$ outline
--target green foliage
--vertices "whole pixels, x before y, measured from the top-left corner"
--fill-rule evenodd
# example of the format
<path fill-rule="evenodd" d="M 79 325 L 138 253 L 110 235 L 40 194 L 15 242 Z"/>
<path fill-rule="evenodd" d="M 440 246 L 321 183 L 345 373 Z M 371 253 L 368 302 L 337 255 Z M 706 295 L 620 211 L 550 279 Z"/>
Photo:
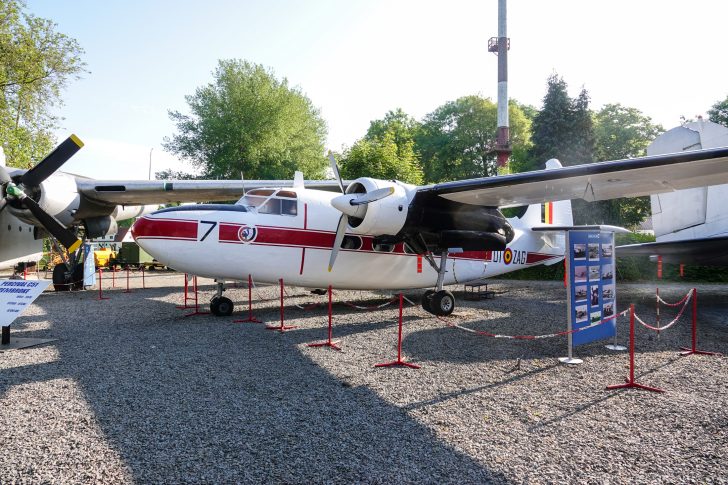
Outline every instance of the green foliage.
<path fill-rule="evenodd" d="M 83 52 L 76 40 L 55 31 L 56 24 L 49 20 L 36 17 L 23 11 L 25 3 L 17 0 L 8 0 L 0 3 L 0 139 L 9 165 L 17 167 L 29 167 L 49 153 L 56 144 L 52 132 L 58 125 L 59 119 L 50 112 L 53 107 L 61 104 L 60 93 L 70 79 L 77 79 L 86 67 L 80 57 Z"/>
<path fill-rule="evenodd" d="M 181 171 L 177 171 L 170 169 L 165 169 L 155 173 L 155 180 L 193 180 L 200 179 L 203 178 L 197 175 Z"/>
<path fill-rule="evenodd" d="M 204 178 L 237 179 L 243 174 L 249 179 L 291 179 L 295 170 L 301 170 L 308 178 L 321 178 L 327 165 L 324 154 L 325 123 L 309 99 L 296 88 L 289 87 L 286 79 L 278 80 L 270 70 L 243 60 L 221 60 L 213 75 L 213 82 L 196 90 L 195 94 L 186 96 L 191 113 L 187 115 L 171 110 L 169 116 L 175 123 L 179 133 L 165 139 L 164 146 L 169 152 L 186 159 L 202 169 Z"/>
<path fill-rule="evenodd" d="M 633 158 L 645 155 L 647 146 L 664 130 L 661 125 L 653 124 L 651 119 L 635 108 L 629 108 L 617 103 L 618 104 L 607 104 L 595 114 L 594 132 L 596 139 L 596 148 L 595 152 L 597 160 L 613 160 Z"/>
<path fill-rule="evenodd" d="M 495 137 L 497 126 L 497 105 L 489 99 L 476 96 L 466 96 L 445 104 L 426 116 L 422 125 L 416 136 L 416 150 L 420 154 L 427 183 L 489 176 L 496 175 Z M 512 157 L 517 164 L 524 156 L 530 146 L 530 120 L 516 103 L 509 103 L 509 109 L 511 142 L 514 150 Z"/>
<path fill-rule="evenodd" d="M 715 123 L 721 124 L 728 127 L 728 95 L 724 100 L 716 102 L 708 112 L 709 120 Z"/>
<path fill-rule="evenodd" d="M 414 152 L 414 144 L 412 140 L 397 143 L 395 130 L 386 130 L 380 135 L 364 138 L 356 142 L 345 154 L 341 161 L 341 175 L 346 179 L 352 179 L 362 176 L 368 176 L 383 179 L 395 179 L 414 184 L 422 184 L 422 172 Z"/>

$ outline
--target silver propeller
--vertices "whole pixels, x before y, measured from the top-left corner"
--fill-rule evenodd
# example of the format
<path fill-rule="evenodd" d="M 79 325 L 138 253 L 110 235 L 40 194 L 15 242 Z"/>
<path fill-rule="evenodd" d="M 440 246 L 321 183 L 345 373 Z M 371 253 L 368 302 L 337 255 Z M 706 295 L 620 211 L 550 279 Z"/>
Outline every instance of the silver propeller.
<path fill-rule="evenodd" d="M 345 193 L 344 186 L 342 179 L 340 175 L 337 163 L 333 153 L 329 152 L 328 156 L 333 173 L 340 187 L 342 193 Z"/>

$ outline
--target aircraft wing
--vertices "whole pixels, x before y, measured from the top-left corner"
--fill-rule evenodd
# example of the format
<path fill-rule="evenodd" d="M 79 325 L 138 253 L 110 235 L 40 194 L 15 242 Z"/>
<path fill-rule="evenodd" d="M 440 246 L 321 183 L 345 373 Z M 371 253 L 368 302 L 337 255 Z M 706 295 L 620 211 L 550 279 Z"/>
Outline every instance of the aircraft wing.
<path fill-rule="evenodd" d="M 677 264 L 682 263 L 706 266 L 728 266 L 728 236 L 678 240 L 673 241 L 626 245 L 616 247 L 616 255 L 620 257 L 627 256 L 662 256 L 664 262 Z"/>
<path fill-rule="evenodd" d="M 290 187 L 294 184 L 292 180 L 171 180 L 137 181 L 109 180 L 77 179 L 78 192 L 84 197 L 99 203 L 110 205 L 139 205 L 160 204 L 178 202 L 205 202 L 237 200 L 243 195 L 244 191 L 256 188 L 269 187 Z M 305 187 L 327 190 L 340 190 L 337 182 L 333 180 L 305 181 Z"/>
<path fill-rule="evenodd" d="M 448 182 L 420 187 L 417 192 L 417 198 L 435 195 L 458 202 L 476 205 L 496 207 L 508 207 L 571 199 L 582 199 L 591 201 L 640 196 L 694 187 L 728 183 L 728 147 L 703 150 L 587 164 L 515 174 Z"/>

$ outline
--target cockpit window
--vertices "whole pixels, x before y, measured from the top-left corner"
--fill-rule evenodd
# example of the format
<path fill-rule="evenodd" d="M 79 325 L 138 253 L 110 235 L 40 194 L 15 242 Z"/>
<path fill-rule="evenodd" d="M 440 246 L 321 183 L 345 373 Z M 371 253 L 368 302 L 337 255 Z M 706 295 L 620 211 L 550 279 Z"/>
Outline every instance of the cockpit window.
<path fill-rule="evenodd" d="M 295 216 L 298 214 L 297 205 L 297 196 L 296 192 L 288 190 L 262 189 L 254 189 L 247 192 L 245 196 L 240 199 L 239 204 L 248 207 L 255 208 L 258 214 L 285 215 Z"/>

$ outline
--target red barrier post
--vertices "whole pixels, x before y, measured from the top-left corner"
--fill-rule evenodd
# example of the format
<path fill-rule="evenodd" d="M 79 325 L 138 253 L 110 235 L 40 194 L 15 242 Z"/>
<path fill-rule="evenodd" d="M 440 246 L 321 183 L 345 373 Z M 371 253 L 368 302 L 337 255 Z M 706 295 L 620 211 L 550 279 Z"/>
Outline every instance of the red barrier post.
<path fill-rule="evenodd" d="M 402 330 L 403 320 L 402 316 L 403 308 L 403 295 L 401 292 L 399 295 L 399 308 L 398 331 L 398 341 L 397 360 L 392 362 L 376 364 L 374 367 L 376 367 L 406 366 L 407 367 L 417 369 L 421 368 L 420 366 L 415 364 L 409 363 L 403 360 L 401 356 L 402 342 Z"/>
<path fill-rule="evenodd" d="M 233 320 L 233 323 L 242 323 L 246 322 L 257 323 L 263 323 L 259 319 L 253 316 L 252 311 L 252 277 L 249 273 L 248 278 L 248 318 L 245 319 Z"/>
<path fill-rule="evenodd" d="M 130 278 L 130 269 L 128 265 L 126 267 L 126 291 L 125 289 L 124 293 L 129 293 L 133 292 L 130 290 L 130 282 L 129 284 Z"/>
<path fill-rule="evenodd" d="M 104 297 L 102 291 L 102 269 L 100 266 L 98 270 L 99 274 L 99 295 L 97 299 L 97 301 L 104 300 L 108 300 L 109 298 L 108 297 Z"/>
<path fill-rule="evenodd" d="M 142 274 L 142 278 L 143 288 L 144 290 L 146 288 L 145 283 L 145 267 L 146 266 L 142 265 L 141 270 Z"/>
<path fill-rule="evenodd" d="M 277 330 L 281 333 L 285 332 L 285 331 L 298 328 L 297 326 L 288 326 L 284 325 L 284 284 L 283 279 L 279 279 L 280 289 L 280 326 L 268 325 L 264 328 L 271 330 Z"/>
<path fill-rule="evenodd" d="M 328 287 L 328 338 L 326 341 L 308 344 L 309 347 L 318 347 L 327 346 L 339 351 L 343 350 L 336 344 L 340 341 L 332 341 L 332 287 L 330 284 Z"/>
<path fill-rule="evenodd" d="M 662 256 L 658 255 L 657 268 L 657 277 L 658 279 L 662 279 L 663 273 L 663 263 Z"/>
<path fill-rule="evenodd" d="M 23 279 L 26 280 L 27 280 L 27 266 L 24 266 L 23 273 Z"/>
<path fill-rule="evenodd" d="M 680 347 L 684 352 L 679 353 L 681 356 L 694 355 L 692 354 L 703 355 L 721 355 L 720 353 L 697 350 L 697 289 L 693 288 L 692 317 L 692 339 L 690 348 L 684 347 Z"/>
<path fill-rule="evenodd" d="M 188 275 L 186 272 L 184 275 L 184 303 L 182 306 L 178 306 L 175 308 L 182 309 L 187 309 L 191 308 L 187 303 L 189 298 L 188 297 L 189 280 Z"/>
<path fill-rule="evenodd" d="M 194 298 L 194 311 L 191 313 L 183 315 L 186 317 L 197 315 L 203 315 L 211 313 L 209 312 L 202 312 L 199 310 L 198 293 L 197 276 L 193 276 Z"/>
<path fill-rule="evenodd" d="M 625 379 L 626 384 L 610 385 L 605 388 L 609 390 L 624 388 L 637 388 L 655 392 L 664 392 L 662 389 L 646 386 L 635 382 L 634 371 L 634 329 L 635 325 L 634 304 L 630 304 L 630 365 L 629 378 Z"/>

